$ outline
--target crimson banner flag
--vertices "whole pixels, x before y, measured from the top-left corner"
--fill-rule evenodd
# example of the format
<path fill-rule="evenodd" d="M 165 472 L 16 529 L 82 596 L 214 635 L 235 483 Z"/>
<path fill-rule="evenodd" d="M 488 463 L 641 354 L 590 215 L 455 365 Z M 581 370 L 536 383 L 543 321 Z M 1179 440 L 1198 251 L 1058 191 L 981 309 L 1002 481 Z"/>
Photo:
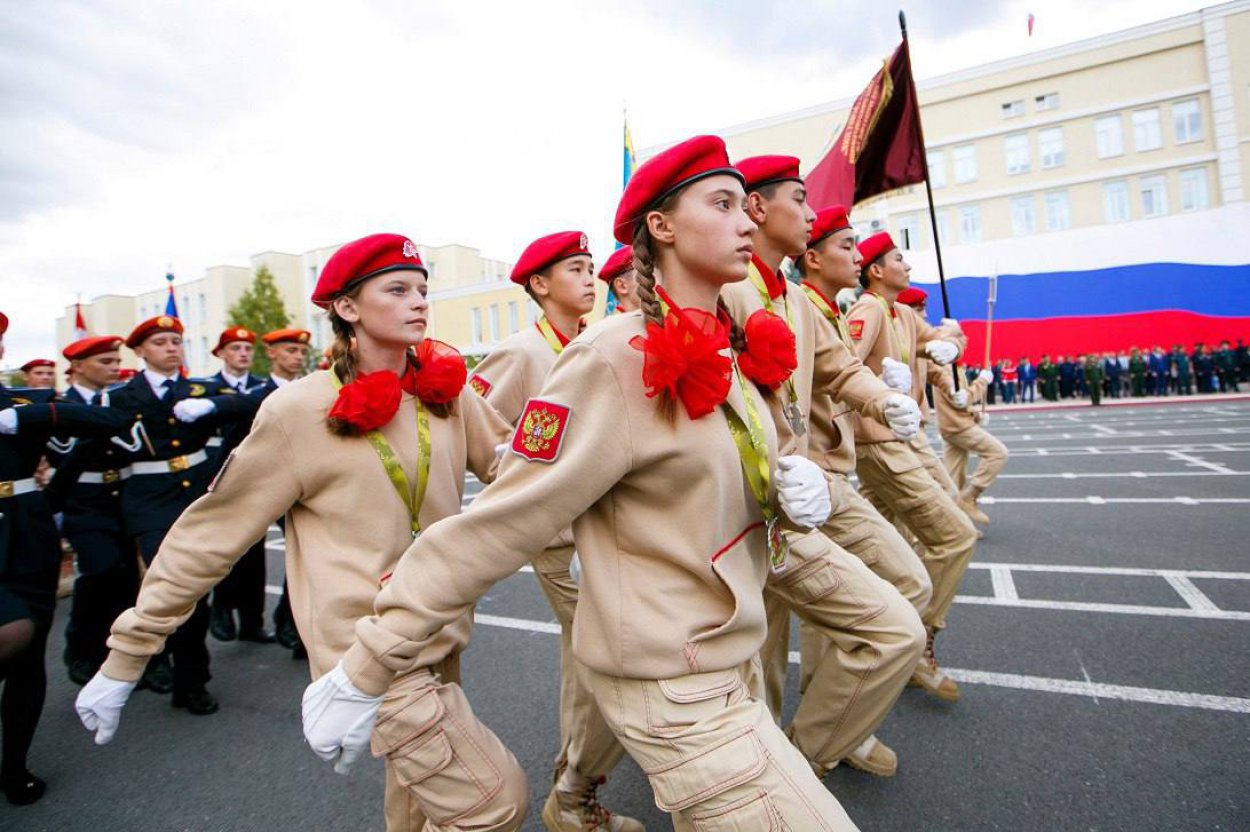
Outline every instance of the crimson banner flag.
<path fill-rule="evenodd" d="M 904 40 L 852 105 L 843 129 L 829 152 L 805 177 L 809 204 L 816 210 L 838 204 L 850 206 L 876 195 L 896 188 L 926 181 L 927 166 L 919 118 L 919 106 L 911 69 L 908 41 Z"/>

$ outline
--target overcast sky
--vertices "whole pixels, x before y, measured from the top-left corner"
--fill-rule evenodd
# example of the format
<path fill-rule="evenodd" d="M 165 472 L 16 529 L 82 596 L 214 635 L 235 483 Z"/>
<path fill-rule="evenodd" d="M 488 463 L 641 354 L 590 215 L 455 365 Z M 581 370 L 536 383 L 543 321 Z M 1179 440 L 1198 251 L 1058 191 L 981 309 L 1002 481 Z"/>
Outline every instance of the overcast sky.
<path fill-rule="evenodd" d="M 540 2 L 375 0 L 365 3 L 251 0 L 73 2 L 0 0 L 0 309 L 12 318 L 4 366 L 54 354 L 53 320 L 77 297 L 161 289 L 167 264 L 181 280 L 199 277 L 211 264 L 247 264 L 249 255 L 266 250 L 301 252 L 378 231 L 397 231 L 429 244 L 462 243 L 509 262 L 535 236 L 566 228 L 585 229 L 598 253 L 611 250 L 610 223 L 620 189 L 622 109 L 626 107 L 636 148 L 641 148 L 856 94 L 899 40 L 894 6 L 874 2 L 702 0 Z M 908 7 L 914 66 L 920 79 L 1199 9 L 1208 3 L 1154 0 L 925 2 Z M 1030 10 L 1038 17 L 1033 38 L 1025 30 Z"/>

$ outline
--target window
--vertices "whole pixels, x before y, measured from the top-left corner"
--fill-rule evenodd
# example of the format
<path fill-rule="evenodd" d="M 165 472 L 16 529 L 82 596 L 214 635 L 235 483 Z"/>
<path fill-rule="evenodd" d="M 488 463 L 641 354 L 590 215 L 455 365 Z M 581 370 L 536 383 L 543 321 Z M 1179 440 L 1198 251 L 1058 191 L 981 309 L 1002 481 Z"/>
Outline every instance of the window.
<path fill-rule="evenodd" d="M 974 205 L 959 208 L 961 239 L 963 243 L 976 243 L 981 241 L 981 219 L 979 207 Z"/>
<path fill-rule="evenodd" d="M 1005 140 L 1006 160 L 1007 170 L 1010 175 L 1026 173 L 1030 171 L 1030 151 L 1028 135 L 1024 134 L 1008 135 Z"/>
<path fill-rule="evenodd" d="M 1071 227 L 1070 208 L 1068 191 L 1051 191 L 1044 195 L 1046 218 L 1046 226 L 1048 231 L 1056 231 L 1065 230 Z"/>
<path fill-rule="evenodd" d="M 1035 97 L 1035 110 L 1039 112 L 1058 108 L 1059 104 L 1059 95 L 1056 91 Z"/>
<path fill-rule="evenodd" d="M 479 306 L 472 309 L 472 343 L 479 344 L 483 342 L 482 310 Z"/>
<path fill-rule="evenodd" d="M 1017 236 L 1029 235 L 1035 232 L 1035 216 L 1034 207 L 1035 201 L 1032 195 L 1013 198 L 1011 205 L 1011 213 L 1013 234 Z"/>
<path fill-rule="evenodd" d="M 531 299 L 528 303 L 529 319 L 530 324 L 537 324 L 538 320 L 541 315 L 541 310 Z"/>
<path fill-rule="evenodd" d="M 1108 158 L 1122 155 L 1124 151 L 1123 142 L 1123 124 L 1121 115 L 1115 115 L 1096 119 L 1095 126 L 1097 153 L 1099 158 Z"/>
<path fill-rule="evenodd" d="M 207 338 L 202 336 L 200 339 L 200 343 L 199 354 L 202 356 L 207 356 L 210 354 L 207 342 Z M 187 363 L 190 364 L 189 357 L 183 356 L 187 359 Z"/>
<path fill-rule="evenodd" d="M 956 184 L 962 184 L 975 181 L 977 177 L 977 169 L 975 149 L 975 145 L 963 145 L 952 149 L 952 154 L 954 169 L 954 179 Z"/>
<path fill-rule="evenodd" d="M 936 214 L 938 239 L 941 244 L 949 244 L 949 238 L 948 219 L 947 212 L 943 211 Z"/>
<path fill-rule="evenodd" d="M 516 301 L 510 301 L 508 305 L 510 332 L 515 334 L 519 329 L 519 321 L 518 306 Z"/>
<path fill-rule="evenodd" d="M 898 222 L 899 239 L 904 250 L 908 250 L 919 247 L 921 243 L 919 217 L 915 214 L 910 214 L 899 217 Z"/>
<path fill-rule="evenodd" d="M 1175 103 L 1172 108 L 1172 113 L 1175 143 L 1180 144 L 1199 141 L 1203 139 L 1202 115 L 1199 101 L 1195 99 Z"/>
<path fill-rule="evenodd" d="M 1159 108 L 1151 108 L 1132 112 L 1132 119 L 1134 134 L 1135 149 L 1140 152 L 1158 149 L 1162 147 L 1162 140 Z"/>
<path fill-rule="evenodd" d="M 206 299 L 205 294 L 201 293 L 198 295 L 199 313 L 199 324 L 206 324 L 207 320 Z"/>
<path fill-rule="evenodd" d="M 1185 212 L 1210 208 L 1207 186 L 1207 177 L 1205 168 L 1181 170 L 1179 176 L 1180 180 L 1181 210 Z"/>
<path fill-rule="evenodd" d="M 1122 222 L 1131 219 L 1129 189 L 1127 181 L 1114 181 L 1103 184 L 1104 211 L 1105 221 L 1109 223 Z"/>
<path fill-rule="evenodd" d="M 1043 169 L 1049 169 L 1064 165 L 1065 159 L 1064 143 L 1062 128 L 1054 127 L 1039 131 L 1038 138 L 1040 162 Z"/>
<path fill-rule="evenodd" d="M 183 294 L 182 302 L 178 310 L 178 315 L 183 322 L 186 323 L 191 321 L 190 295 Z"/>
<path fill-rule="evenodd" d="M 934 151 L 927 154 L 927 161 L 931 187 L 935 189 L 944 187 L 946 183 L 945 152 L 941 151 Z"/>
<path fill-rule="evenodd" d="M 1024 115 L 1024 100 L 1015 100 L 1001 105 L 1001 114 L 1003 118 L 1012 118 Z"/>
<path fill-rule="evenodd" d="M 1168 214 L 1166 188 L 1166 182 L 1162 175 L 1142 177 L 1140 183 L 1141 213 L 1145 217 L 1152 217 L 1163 216 Z"/>
<path fill-rule="evenodd" d="M 498 303 L 490 305 L 490 333 L 491 341 L 494 342 L 501 339 L 500 312 Z"/>

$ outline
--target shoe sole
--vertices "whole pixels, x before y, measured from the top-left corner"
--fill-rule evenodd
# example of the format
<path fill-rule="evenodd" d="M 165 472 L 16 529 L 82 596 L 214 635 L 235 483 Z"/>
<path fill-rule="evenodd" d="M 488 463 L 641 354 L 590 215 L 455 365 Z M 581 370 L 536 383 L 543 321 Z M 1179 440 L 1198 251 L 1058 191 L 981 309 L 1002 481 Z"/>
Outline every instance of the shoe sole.
<path fill-rule="evenodd" d="M 958 691 L 952 695 L 943 693 L 938 690 L 918 682 L 913 679 L 908 682 L 907 687 L 912 688 L 919 688 L 929 695 L 944 702 L 954 703 L 959 701 L 960 695 Z"/>
<path fill-rule="evenodd" d="M 897 763 L 891 769 L 886 769 L 875 767 L 866 762 L 861 762 L 853 758 L 848 757 L 843 760 L 849 767 L 876 777 L 885 778 L 893 777 L 897 771 Z"/>

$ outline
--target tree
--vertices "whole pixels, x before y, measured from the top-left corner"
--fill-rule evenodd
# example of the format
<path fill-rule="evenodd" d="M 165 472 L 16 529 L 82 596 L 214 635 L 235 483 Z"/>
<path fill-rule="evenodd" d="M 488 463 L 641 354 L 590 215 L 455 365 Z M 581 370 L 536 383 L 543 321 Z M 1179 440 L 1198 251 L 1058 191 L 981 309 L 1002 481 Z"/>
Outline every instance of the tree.
<path fill-rule="evenodd" d="M 253 284 L 230 309 L 228 314 L 231 325 L 242 326 L 256 333 L 258 337 L 268 332 L 287 327 L 291 320 L 276 286 L 274 278 L 267 266 L 262 265 L 256 272 Z M 270 373 L 270 365 L 263 343 L 258 342 L 252 369 L 254 375 L 265 377 Z"/>

